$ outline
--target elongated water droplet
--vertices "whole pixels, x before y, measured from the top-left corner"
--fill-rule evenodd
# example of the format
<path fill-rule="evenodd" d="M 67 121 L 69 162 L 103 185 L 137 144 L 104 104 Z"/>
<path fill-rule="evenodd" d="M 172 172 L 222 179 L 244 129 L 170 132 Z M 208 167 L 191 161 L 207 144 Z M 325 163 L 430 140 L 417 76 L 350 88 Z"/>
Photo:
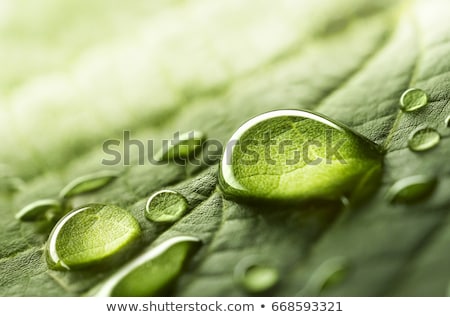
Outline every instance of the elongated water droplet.
<path fill-rule="evenodd" d="M 48 213 L 57 213 L 60 211 L 61 205 L 60 201 L 52 199 L 42 199 L 27 205 L 20 210 L 15 216 L 15 218 L 21 221 L 35 221 L 45 219 L 48 217 Z"/>
<path fill-rule="evenodd" d="M 51 233 L 47 242 L 46 249 L 46 256 L 49 267 L 53 269 L 77 269 L 98 264 L 103 264 L 112 259 L 139 237 L 141 231 L 138 223 L 129 212 L 113 205 L 91 204 L 73 211 L 65 216 L 56 224 Z"/>
<path fill-rule="evenodd" d="M 170 288 L 171 284 L 180 275 L 185 264 L 188 260 L 193 252 L 196 251 L 201 244 L 200 240 L 194 237 L 184 236 L 178 236 L 170 239 L 153 248 L 150 249 L 124 266 L 107 280 L 102 285 L 95 293 L 96 296 L 154 296 L 163 295 L 166 290 Z"/>
<path fill-rule="evenodd" d="M 407 112 L 416 110 L 421 108 L 426 105 L 427 105 L 428 101 L 428 97 L 426 93 L 422 90 L 417 88 L 410 88 L 404 92 L 400 98 L 400 105 L 402 109 L 402 110 Z"/>
<path fill-rule="evenodd" d="M 439 141 L 440 141 L 440 137 L 439 133 L 435 130 L 431 128 L 423 128 L 413 133 L 408 142 L 409 148 L 413 151 L 419 152 L 428 150 L 438 145 Z"/>
<path fill-rule="evenodd" d="M 170 190 L 162 190 L 153 194 L 148 200 L 146 206 L 145 217 L 151 221 L 158 222 L 174 222 L 180 219 L 187 211 L 189 206 L 187 201 L 184 196 L 177 192 Z"/>
<path fill-rule="evenodd" d="M 426 198 L 433 193 L 437 185 L 437 178 L 425 175 L 414 175 L 402 179 L 394 183 L 388 191 L 386 196 L 388 200 L 392 203 L 413 203 L 421 200 Z"/>
<path fill-rule="evenodd" d="M 174 134 L 174 138 L 167 143 L 163 145 L 160 151 L 156 154 L 156 158 L 158 161 L 171 160 L 181 160 L 186 159 L 192 156 L 199 150 L 200 150 L 206 138 L 205 134 L 203 132 L 192 130 L 194 131 L 187 132 L 180 135 L 178 132 Z"/>
<path fill-rule="evenodd" d="M 342 282 L 348 274 L 350 267 L 348 260 L 343 257 L 338 256 L 334 258 L 329 259 L 322 263 L 312 275 L 305 286 L 297 295 L 300 296 L 316 296 L 320 295 L 323 291 L 329 288 Z"/>
<path fill-rule="evenodd" d="M 279 273 L 277 269 L 273 266 L 265 263 L 266 262 L 258 257 L 249 256 L 240 261 L 236 266 L 234 272 L 235 278 L 237 281 L 248 293 L 257 294 L 265 292 L 271 289 L 278 283 L 279 279 Z"/>
<path fill-rule="evenodd" d="M 377 145 L 343 125 L 321 115 L 305 111 L 293 110 L 281 110 L 263 114 L 252 119 L 240 127 L 231 138 L 226 147 L 220 168 L 219 183 L 225 195 L 231 199 L 293 201 L 315 199 L 338 200 L 343 196 L 349 196 L 368 171 L 381 171 L 382 157 Z"/>
<path fill-rule="evenodd" d="M 62 189 L 60 193 L 60 197 L 66 199 L 76 195 L 78 195 L 94 191 L 99 189 L 107 185 L 115 179 L 121 174 L 116 171 L 101 171 L 98 172 L 82 176 L 75 179 L 68 184 Z"/>
<path fill-rule="evenodd" d="M 450 127 L 450 116 L 448 116 L 445 120 L 445 125 L 446 127 Z"/>

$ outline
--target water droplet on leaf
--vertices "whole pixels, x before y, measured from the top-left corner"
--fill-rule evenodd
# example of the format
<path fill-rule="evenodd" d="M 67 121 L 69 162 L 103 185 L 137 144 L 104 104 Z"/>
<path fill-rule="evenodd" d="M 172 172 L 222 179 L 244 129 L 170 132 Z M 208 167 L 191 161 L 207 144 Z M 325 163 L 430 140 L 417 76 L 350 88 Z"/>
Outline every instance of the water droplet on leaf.
<path fill-rule="evenodd" d="M 343 125 L 321 115 L 306 111 L 292 110 L 279 110 L 260 115 L 243 124 L 233 135 L 227 145 L 221 162 L 219 180 L 222 191 L 229 198 L 251 200 L 298 201 L 312 199 L 338 200 L 343 196 L 349 196 L 369 171 L 381 171 L 382 157 L 380 150 L 374 143 Z"/>
<path fill-rule="evenodd" d="M 306 285 L 297 295 L 300 296 L 316 296 L 320 295 L 323 291 L 329 288 L 342 282 L 348 274 L 350 267 L 348 260 L 343 257 L 339 256 L 334 258 L 329 259 L 322 263 L 312 275 Z"/>
<path fill-rule="evenodd" d="M 7 193 L 11 193 L 20 190 L 24 187 L 25 183 L 22 179 L 14 175 L 10 166 L 0 163 L 0 193 L 4 192 Z"/>
<path fill-rule="evenodd" d="M 121 251 L 122 251 L 140 236 L 141 231 L 138 223 L 129 212 L 113 205 L 93 204 L 74 210 L 60 219 L 53 229 L 47 242 L 46 249 L 46 256 L 49 267 L 53 269 L 77 269 L 89 266 L 105 263 L 110 260 Z"/>
<path fill-rule="evenodd" d="M 388 200 L 392 203 L 413 203 L 421 200 L 426 198 L 432 194 L 437 185 L 437 179 L 434 177 L 423 175 L 414 175 L 402 179 L 396 182 L 391 186 L 386 195 Z"/>
<path fill-rule="evenodd" d="M 423 128 L 413 133 L 408 142 L 408 145 L 411 150 L 418 152 L 425 151 L 434 147 L 438 144 L 440 140 L 440 136 L 438 132 L 431 128 Z"/>
<path fill-rule="evenodd" d="M 279 274 L 278 270 L 274 267 L 265 263 L 265 262 L 257 257 L 250 256 L 240 261 L 236 266 L 234 272 L 235 278 L 237 281 L 248 293 L 257 294 L 265 292 L 271 289 L 278 283 L 279 279 Z"/>
<path fill-rule="evenodd" d="M 450 127 L 450 116 L 448 116 L 445 120 L 445 125 L 446 127 Z"/>
<path fill-rule="evenodd" d="M 21 221 L 36 221 L 45 219 L 48 217 L 48 213 L 57 213 L 61 210 L 61 205 L 60 201 L 52 199 L 42 199 L 29 204 L 22 208 L 15 216 L 15 218 Z"/>
<path fill-rule="evenodd" d="M 102 171 L 82 176 L 75 179 L 65 186 L 61 191 L 59 197 L 66 199 L 78 195 L 94 191 L 99 189 L 107 185 L 119 176 L 120 173 L 116 171 Z"/>
<path fill-rule="evenodd" d="M 192 131 L 181 134 L 175 132 L 174 138 L 164 145 L 161 149 L 156 155 L 156 160 L 160 161 L 171 160 L 183 160 L 188 158 L 194 155 L 197 151 L 201 149 L 206 137 L 204 133 L 199 131 Z"/>
<path fill-rule="evenodd" d="M 177 192 L 170 190 L 162 190 L 153 194 L 148 200 L 146 206 L 145 217 L 151 221 L 158 222 L 174 222 L 180 219 L 187 211 L 189 206 L 187 201 L 184 196 Z"/>
<path fill-rule="evenodd" d="M 171 285 L 181 273 L 191 254 L 196 251 L 201 244 L 200 240 L 194 237 L 184 236 L 172 238 L 150 249 L 124 266 L 107 280 L 102 285 L 94 294 L 98 296 L 161 296 Z"/>
<path fill-rule="evenodd" d="M 426 105 L 427 105 L 428 101 L 428 97 L 426 93 L 422 90 L 417 88 L 410 88 L 404 92 L 400 98 L 400 105 L 403 110 L 407 112 L 416 110 L 421 108 Z"/>

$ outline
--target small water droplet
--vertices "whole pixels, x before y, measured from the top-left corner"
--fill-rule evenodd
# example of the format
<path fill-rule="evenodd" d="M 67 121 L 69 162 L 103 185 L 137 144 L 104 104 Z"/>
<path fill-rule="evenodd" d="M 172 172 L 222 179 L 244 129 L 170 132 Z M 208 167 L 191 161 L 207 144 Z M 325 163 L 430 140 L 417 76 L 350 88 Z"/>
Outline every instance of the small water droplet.
<path fill-rule="evenodd" d="M 349 261 L 343 257 L 339 256 L 327 260 L 321 264 L 313 274 L 305 286 L 297 295 L 300 296 L 318 296 L 325 290 L 331 287 L 340 283 L 345 279 L 348 274 L 350 267 Z"/>
<path fill-rule="evenodd" d="M 392 203 L 413 203 L 421 200 L 426 198 L 433 193 L 437 185 L 437 178 L 425 175 L 413 175 L 399 180 L 392 185 L 388 191 L 386 196 L 388 200 Z"/>
<path fill-rule="evenodd" d="M 147 201 L 145 214 L 146 218 L 151 221 L 158 222 L 166 222 L 170 223 L 179 220 L 187 211 L 189 206 L 187 201 L 185 197 L 179 193 L 172 190 L 162 190 L 153 194 Z"/>
<path fill-rule="evenodd" d="M 57 213 L 61 210 L 61 205 L 60 201 L 52 199 L 42 199 L 29 204 L 22 208 L 15 216 L 15 218 L 21 221 L 36 221 L 49 218 L 49 213 Z"/>
<path fill-rule="evenodd" d="M 411 88 L 403 92 L 400 98 L 400 105 L 402 109 L 403 110 L 407 112 L 416 110 L 421 108 L 428 104 L 428 97 L 426 93 L 422 90 L 417 88 Z"/>
<path fill-rule="evenodd" d="M 450 114 L 445 120 L 445 125 L 446 127 L 450 127 Z"/>
<path fill-rule="evenodd" d="M 268 264 L 262 259 L 260 257 L 250 256 L 240 261 L 236 266 L 234 272 L 235 278 L 240 285 L 249 293 L 255 294 L 259 294 L 267 291 L 271 289 L 278 283 L 279 279 L 279 273 L 277 269 L 273 266 Z"/>
<path fill-rule="evenodd" d="M 338 200 L 343 196 L 350 197 L 368 171 L 381 171 L 382 157 L 380 150 L 374 143 L 343 125 L 321 115 L 307 111 L 293 110 L 279 110 L 260 115 L 243 124 L 232 136 L 226 147 L 220 167 L 219 182 L 221 189 L 228 198 L 265 201 L 298 201 L 312 199 Z"/>
<path fill-rule="evenodd" d="M 64 269 L 68 270 L 81 268 L 107 262 L 122 251 L 140 236 L 141 231 L 138 223 L 129 212 L 116 206 L 111 205 L 91 204 L 74 210 L 60 219 L 53 229 L 47 242 L 46 249 L 46 257 L 49 267 L 53 269 Z"/>
<path fill-rule="evenodd" d="M 408 141 L 409 148 L 413 151 L 419 152 L 428 150 L 438 145 L 440 138 L 440 134 L 435 130 L 431 128 L 422 128 L 422 129 L 415 131 Z"/>
<path fill-rule="evenodd" d="M 202 132 L 194 130 L 183 134 L 175 133 L 173 139 L 169 141 L 170 145 L 166 143 L 156 155 L 156 160 L 160 161 L 169 160 L 183 160 L 188 158 L 194 155 L 197 151 L 201 149 L 203 144 L 206 139 L 206 135 Z"/>
<path fill-rule="evenodd" d="M 59 196 L 64 199 L 66 199 L 78 195 L 94 191 L 99 189 L 107 185 L 115 179 L 121 174 L 116 171 L 101 171 L 98 172 L 82 176 L 75 179 L 65 186 L 61 191 Z"/>
<path fill-rule="evenodd" d="M 11 168 L 11 167 L 5 164 L 0 163 L 0 193 L 4 192 L 5 193 L 11 193 L 22 189 L 25 185 L 24 181 L 20 178 L 14 175 L 14 173 Z"/>
<path fill-rule="evenodd" d="M 165 292 L 181 273 L 186 263 L 192 254 L 201 245 L 201 241 L 197 238 L 188 236 L 178 236 L 170 239 L 150 249 L 127 264 L 105 281 L 95 293 L 96 296 L 134 296 L 161 296 Z"/>

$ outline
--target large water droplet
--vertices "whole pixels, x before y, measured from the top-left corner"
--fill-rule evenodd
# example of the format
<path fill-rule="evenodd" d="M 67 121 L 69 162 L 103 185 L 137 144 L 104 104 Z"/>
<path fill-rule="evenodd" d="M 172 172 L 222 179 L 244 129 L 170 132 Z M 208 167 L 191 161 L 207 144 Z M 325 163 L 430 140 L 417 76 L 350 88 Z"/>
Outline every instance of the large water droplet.
<path fill-rule="evenodd" d="M 158 222 L 174 222 L 180 219 L 187 211 L 189 206 L 187 201 L 184 196 L 177 192 L 170 190 L 162 190 L 153 194 L 148 200 L 146 206 L 145 217 L 151 221 Z"/>
<path fill-rule="evenodd" d="M 343 196 L 349 196 L 368 172 L 381 170 L 382 155 L 374 143 L 343 125 L 321 115 L 305 111 L 293 110 L 279 110 L 260 115 L 243 124 L 232 136 L 226 147 L 220 168 L 219 183 L 226 196 L 230 198 L 252 200 L 296 201 L 310 199 L 338 200 Z"/>
<path fill-rule="evenodd" d="M 46 219 L 50 216 L 49 213 L 57 213 L 61 210 L 61 205 L 60 201 L 52 199 L 42 199 L 29 204 L 22 208 L 15 216 L 16 219 L 23 221 L 35 221 L 39 220 Z"/>
<path fill-rule="evenodd" d="M 265 292 L 271 289 L 278 283 L 279 279 L 279 272 L 275 267 L 265 263 L 266 262 L 256 257 L 248 257 L 240 261 L 236 266 L 234 272 L 235 278 L 237 281 L 248 293 L 257 294 Z"/>
<path fill-rule="evenodd" d="M 60 197 L 65 199 L 78 195 L 94 191 L 99 189 L 107 185 L 119 176 L 119 172 L 115 171 L 101 171 L 98 172 L 82 176 L 75 179 L 65 186 L 61 191 L 59 195 Z"/>
<path fill-rule="evenodd" d="M 100 296 L 154 296 L 163 295 L 166 290 L 170 287 L 172 282 L 180 275 L 185 264 L 192 253 L 201 245 L 200 240 L 194 237 L 184 236 L 178 236 L 170 239 L 144 253 L 127 264 L 118 271 L 102 284 L 99 290 L 96 291 L 95 295 Z"/>
<path fill-rule="evenodd" d="M 138 223 L 129 212 L 113 205 L 91 204 L 73 211 L 65 216 L 56 224 L 51 233 L 47 242 L 46 249 L 46 256 L 48 264 L 52 269 L 76 269 L 98 264 L 105 263 L 123 251 L 134 241 L 139 237 L 141 231 Z"/>
<path fill-rule="evenodd" d="M 416 110 L 421 108 L 426 105 L 427 105 L 428 101 L 428 97 L 426 93 L 422 90 L 417 88 L 410 88 L 404 92 L 400 98 L 400 105 L 402 109 L 403 110 L 407 112 Z"/>
<path fill-rule="evenodd" d="M 419 130 L 415 131 L 408 141 L 408 145 L 411 150 L 418 152 L 425 151 L 434 147 L 438 144 L 440 140 L 440 136 L 438 132 L 431 128 L 424 128 Z"/>
<path fill-rule="evenodd" d="M 199 150 L 200 150 L 206 138 L 205 134 L 203 132 L 192 130 L 194 131 L 187 132 L 180 135 L 179 133 L 175 133 L 174 138 L 167 143 L 163 145 L 161 149 L 156 155 L 156 160 L 160 161 L 171 160 L 183 160 L 188 158 L 195 154 Z"/>
<path fill-rule="evenodd" d="M 386 196 L 389 201 L 393 203 L 413 203 L 421 200 L 426 198 L 432 194 L 437 184 L 437 178 L 425 175 L 414 175 L 402 179 L 394 183 L 388 191 Z"/>
<path fill-rule="evenodd" d="M 321 264 L 313 274 L 305 286 L 297 295 L 300 296 L 317 296 L 325 290 L 331 287 L 340 283 L 344 280 L 347 275 L 350 268 L 350 264 L 346 258 L 339 256 L 327 260 Z"/>

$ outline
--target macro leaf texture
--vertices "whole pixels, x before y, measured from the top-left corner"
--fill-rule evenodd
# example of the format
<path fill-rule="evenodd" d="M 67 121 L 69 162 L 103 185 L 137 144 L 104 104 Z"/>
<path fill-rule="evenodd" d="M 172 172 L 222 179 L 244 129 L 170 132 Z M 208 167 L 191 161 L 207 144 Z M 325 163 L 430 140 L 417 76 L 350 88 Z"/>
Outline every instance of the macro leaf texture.
<path fill-rule="evenodd" d="M 297 206 L 247 204 L 226 199 L 217 186 L 218 166 L 204 166 L 194 169 L 175 164 L 138 164 L 137 147 L 132 147 L 131 164 L 108 166 L 118 177 L 103 188 L 70 198 L 66 205 L 75 208 L 91 203 L 116 205 L 132 213 L 141 226 L 140 251 L 176 236 L 193 236 L 204 242 L 171 288 L 171 296 L 244 296 L 249 294 L 233 278 L 234 268 L 243 257 L 254 256 L 271 259 L 280 273 L 278 284 L 266 295 L 275 296 L 313 295 L 301 292 L 321 264 L 336 257 L 343 258 L 349 265 L 344 277 L 318 294 L 328 296 L 445 296 L 450 278 L 450 255 L 445 251 L 450 242 L 449 198 L 450 176 L 450 130 L 446 122 L 450 112 L 450 2 L 445 0 L 381 1 L 356 0 L 280 1 L 133 0 L 119 4 L 104 0 L 93 1 L 84 6 L 73 0 L 63 1 L 49 0 L 44 5 L 4 0 L 0 5 L 0 57 L 3 66 L 0 75 L 0 172 L 9 171 L 0 177 L 0 296 L 80 296 L 88 294 L 140 252 L 132 254 L 116 266 L 102 270 L 56 271 L 47 268 L 43 249 L 52 227 L 45 223 L 21 223 L 14 215 L 25 206 L 40 199 L 57 199 L 62 188 L 77 178 L 104 170 L 102 144 L 107 139 L 122 139 L 124 130 L 130 131 L 133 139 L 158 141 L 172 137 L 174 133 L 196 130 L 224 144 L 245 121 L 264 112 L 280 109 L 303 109 L 316 111 L 345 124 L 377 144 L 384 150 L 382 178 L 377 190 L 361 203 L 344 208 L 334 202 L 313 202 Z M 149 222 L 144 215 L 148 196 L 161 189 L 175 190 L 186 198 L 191 210 L 174 224 Z M 398 180 L 414 175 L 426 175 L 437 179 L 437 185 L 429 196 L 413 204 L 392 204 L 386 197 L 387 190 Z M 439 144 L 428 151 L 414 152 L 408 148 L 408 139 L 419 128 L 432 128 L 441 136 Z M 409 88 L 419 88 L 427 93 L 429 104 L 415 111 L 403 112 L 398 104 L 402 93 Z M 13 178 L 24 180 L 13 190 L 2 184 Z"/>

